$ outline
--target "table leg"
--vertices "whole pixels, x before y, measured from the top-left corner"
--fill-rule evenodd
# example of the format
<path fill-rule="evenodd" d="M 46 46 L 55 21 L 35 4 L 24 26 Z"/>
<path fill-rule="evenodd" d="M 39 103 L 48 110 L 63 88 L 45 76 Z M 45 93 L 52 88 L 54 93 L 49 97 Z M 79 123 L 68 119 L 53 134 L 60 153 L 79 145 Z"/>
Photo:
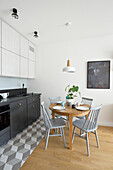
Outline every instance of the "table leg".
<path fill-rule="evenodd" d="M 72 115 L 69 115 L 69 149 L 72 149 Z"/>
<path fill-rule="evenodd" d="M 55 112 L 52 111 L 52 119 L 56 118 L 55 117 Z"/>

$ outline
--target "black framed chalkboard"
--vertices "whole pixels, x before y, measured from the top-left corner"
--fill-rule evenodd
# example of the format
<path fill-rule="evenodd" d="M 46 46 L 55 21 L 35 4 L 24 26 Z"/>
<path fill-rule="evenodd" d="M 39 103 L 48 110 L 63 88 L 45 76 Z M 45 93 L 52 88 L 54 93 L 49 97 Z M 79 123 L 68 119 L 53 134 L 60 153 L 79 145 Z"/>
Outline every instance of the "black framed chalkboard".
<path fill-rule="evenodd" d="M 108 60 L 106 61 L 91 61 L 87 62 L 87 88 L 100 89 L 109 89 L 110 87 L 110 61 Z"/>

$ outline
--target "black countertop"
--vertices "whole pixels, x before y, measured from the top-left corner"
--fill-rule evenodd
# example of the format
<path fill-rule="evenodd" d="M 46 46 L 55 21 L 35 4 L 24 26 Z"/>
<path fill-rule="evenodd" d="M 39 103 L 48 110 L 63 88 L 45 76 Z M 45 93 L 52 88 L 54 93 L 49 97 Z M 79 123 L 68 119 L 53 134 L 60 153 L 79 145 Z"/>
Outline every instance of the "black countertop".
<path fill-rule="evenodd" d="M 35 95 L 41 95 L 41 93 L 29 93 L 24 96 L 19 96 L 11 97 L 4 99 L 0 100 L 0 106 L 6 105 L 12 103 L 12 102 L 24 99 L 31 97 Z"/>

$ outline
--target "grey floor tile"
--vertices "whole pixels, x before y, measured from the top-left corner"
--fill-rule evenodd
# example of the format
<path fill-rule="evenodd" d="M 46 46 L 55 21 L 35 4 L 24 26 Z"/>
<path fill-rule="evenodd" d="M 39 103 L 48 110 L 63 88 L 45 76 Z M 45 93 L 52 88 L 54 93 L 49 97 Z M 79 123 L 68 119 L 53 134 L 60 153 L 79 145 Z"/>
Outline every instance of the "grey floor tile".
<path fill-rule="evenodd" d="M 0 161 L 0 170 L 3 170 L 5 165 L 6 164 Z"/>
<path fill-rule="evenodd" d="M 36 131 L 30 131 L 32 132 L 27 132 L 26 136 L 32 137 L 32 136 L 36 135 Z"/>
<path fill-rule="evenodd" d="M 20 168 L 21 164 L 21 160 L 15 158 L 5 164 L 4 170 L 18 170 Z"/>
<path fill-rule="evenodd" d="M 27 133 L 23 132 L 18 134 L 17 133 L 16 138 L 20 138 L 26 136 L 26 134 Z"/>
<path fill-rule="evenodd" d="M 36 135 L 32 137 L 31 140 L 31 141 L 35 141 L 35 142 L 39 141 L 42 137 L 41 135 Z"/>
<path fill-rule="evenodd" d="M 34 141 L 30 141 L 26 143 L 24 147 L 26 149 L 30 150 L 36 146 L 38 144 Z"/>
<path fill-rule="evenodd" d="M 16 158 L 22 160 L 25 158 L 27 158 L 30 154 L 30 150 L 23 148 L 23 149 L 17 152 L 16 154 Z"/>
<path fill-rule="evenodd" d="M 20 142 L 16 143 L 14 146 L 13 144 L 11 150 L 15 151 L 15 152 L 20 150 L 24 148 L 24 144 Z"/>
<path fill-rule="evenodd" d="M 16 137 L 11 139 L 8 141 L 8 144 L 12 145 L 18 143 L 20 139 Z"/>
<path fill-rule="evenodd" d="M 4 162 L 5 163 L 15 158 L 16 152 L 12 151 L 9 151 L 3 154 L 2 155 L 0 159 L 0 161 Z"/>
<path fill-rule="evenodd" d="M 11 150 L 11 145 L 7 144 L 0 147 L 0 155 Z"/>
<path fill-rule="evenodd" d="M 20 142 L 25 144 L 27 142 L 31 140 L 31 137 L 27 136 L 25 136 L 21 138 L 20 141 Z"/>

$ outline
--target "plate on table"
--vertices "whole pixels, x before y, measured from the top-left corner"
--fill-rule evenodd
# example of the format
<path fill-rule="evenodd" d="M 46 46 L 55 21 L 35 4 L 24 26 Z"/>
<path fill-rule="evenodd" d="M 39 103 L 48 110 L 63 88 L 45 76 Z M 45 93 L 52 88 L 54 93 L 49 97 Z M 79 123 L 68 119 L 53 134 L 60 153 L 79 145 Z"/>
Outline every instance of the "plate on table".
<path fill-rule="evenodd" d="M 85 106 L 79 106 L 75 108 L 78 110 L 84 111 L 89 110 L 89 108 Z"/>
<path fill-rule="evenodd" d="M 62 106 L 54 106 L 53 109 L 58 110 L 64 110 L 66 108 Z"/>
<path fill-rule="evenodd" d="M 57 104 L 61 104 L 62 102 L 63 101 L 58 101 Z"/>

